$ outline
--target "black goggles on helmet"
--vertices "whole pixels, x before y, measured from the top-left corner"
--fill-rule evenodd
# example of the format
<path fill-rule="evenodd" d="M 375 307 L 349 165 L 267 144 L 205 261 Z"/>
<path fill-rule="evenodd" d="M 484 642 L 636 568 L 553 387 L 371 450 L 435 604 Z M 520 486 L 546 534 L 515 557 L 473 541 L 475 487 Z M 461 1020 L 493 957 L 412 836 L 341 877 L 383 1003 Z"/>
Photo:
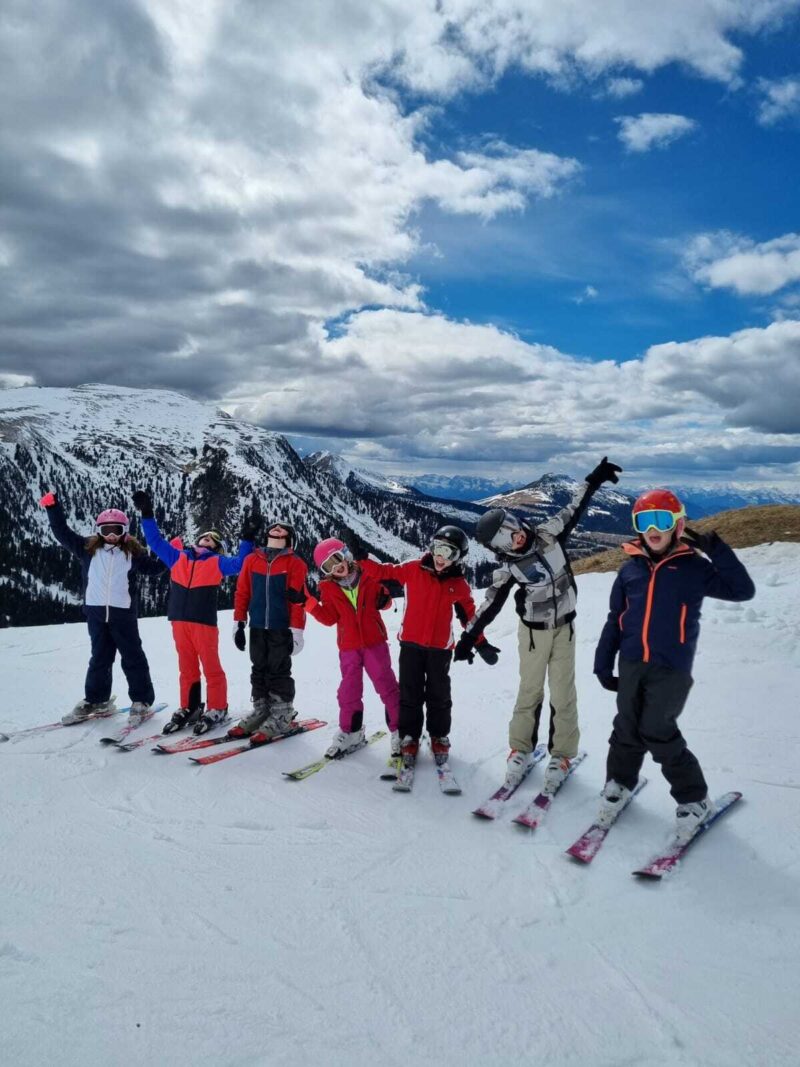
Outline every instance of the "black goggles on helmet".
<path fill-rule="evenodd" d="M 104 537 L 111 535 L 122 536 L 125 531 L 125 527 L 121 524 L 117 523 L 100 524 L 97 528 L 101 536 Z"/>

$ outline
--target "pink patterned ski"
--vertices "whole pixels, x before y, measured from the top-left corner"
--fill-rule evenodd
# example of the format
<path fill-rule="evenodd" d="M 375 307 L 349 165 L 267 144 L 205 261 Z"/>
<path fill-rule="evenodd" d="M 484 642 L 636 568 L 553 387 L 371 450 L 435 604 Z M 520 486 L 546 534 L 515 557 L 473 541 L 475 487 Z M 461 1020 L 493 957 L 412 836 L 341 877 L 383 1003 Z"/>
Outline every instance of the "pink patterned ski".
<path fill-rule="evenodd" d="M 686 842 L 680 843 L 673 841 L 666 851 L 652 860 L 646 865 L 632 872 L 636 876 L 646 879 L 660 879 L 665 875 L 671 873 L 678 865 L 688 849 L 700 837 L 724 814 L 738 801 L 743 797 L 741 792 L 730 792 L 718 798 L 714 803 L 715 810 L 713 815 L 705 822 L 701 824 L 692 836 Z"/>
<path fill-rule="evenodd" d="M 530 763 L 520 781 L 511 786 L 504 783 L 496 792 L 477 808 L 473 810 L 472 814 L 481 818 L 494 820 L 500 814 L 506 801 L 513 795 L 532 770 L 535 765 L 547 756 L 547 748 L 545 744 L 540 744 L 535 749 Z"/>
<path fill-rule="evenodd" d="M 594 822 L 586 831 L 571 847 L 567 849 L 566 853 L 575 859 L 586 864 L 590 863 L 599 851 L 603 844 L 611 828 L 631 801 L 644 787 L 647 783 L 647 778 L 640 777 L 636 786 L 625 802 L 616 813 L 612 822 L 604 826 Z"/>
<path fill-rule="evenodd" d="M 554 797 L 576 768 L 586 757 L 586 752 L 581 752 L 576 755 L 565 775 L 554 792 L 541 792 L 534 798 L 526 809 L 514 818 L 513 822 L 533 831 L 538 827 L 549 810 Z"/>

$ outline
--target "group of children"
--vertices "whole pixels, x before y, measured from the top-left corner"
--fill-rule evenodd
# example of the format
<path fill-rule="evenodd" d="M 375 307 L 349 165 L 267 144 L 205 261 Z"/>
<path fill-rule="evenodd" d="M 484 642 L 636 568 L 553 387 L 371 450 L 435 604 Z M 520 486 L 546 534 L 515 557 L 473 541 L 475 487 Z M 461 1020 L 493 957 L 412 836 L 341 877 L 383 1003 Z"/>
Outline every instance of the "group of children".
<path fill-rule="evenodd" d="M 596 490 L 605 482 L 617 482 L 621 468 L 604 458 L 587 477 L 566 507 L 535 527 L 501 507 L 486 512 L 477 523 L 475 538 L 495 555 L 499 565 L 477 611 L 461 565 L 468 552 L 468 534 L 454 525 L 441 527 L 423 556 L 397 565 L 358 557 L 338 538 L 321 540 L 312 553 L 320 578 L 316 592 L 305 563 L 295 552 L 295 529 L 283 519 L 268 524 L 264 547 L 255 547 L 256 526 L 246 521 L 236 556 L 224 556 L 219 532 L 207 530 L 189 547 L 162 537 L 147 492 L 134 493 L 145 541 L 156 560 L 130 535 L 128 517 L 113 509 L 98 516 L 95 535 L 87 539 L 70 530 L 53 492 L 41 499 L 56 538 L 81 560 L 92 652 L 83 699 L 63 720 L 72 723 L 109 709 L 112 663 L 118 649 L 129 685 L 132 721 L 147 716 L 154 692 L 138 632 L 133 576 L 170 572 L 168 612 L 178 655 L 181 705 L 164 729 L 167 733 L 190 725 L 201 734 L 227 719 L 227 686 L 218 651 L 217 590 L 224 577 L 238 575 L 234 601 L 234 643 L 243 652 L 249 643 L 252 708 L 227 734 L 259 744 L 289 729 L 295 717 L 292 657 L 302 650 L 306 615 L 336 629 L 341 676 L 338 689 L 339 729 L 325 755 L 334 759 L 364 744 L 363 676 L 365 671 L 383 704 L 393 753 L 407 765 L 415 761 L 424 724 L 438 762 L 448 759 L 452 709 L 450 661 L 472 661 L 475 653 L 492 666 L 500 652 L 483 635 L 513 590 L 517 609 L 520 685 L 509 728 L 508 784 L 514 786 L 525 775 L 537 743 L 546 681 L 549 689 L 550 721 L 544 791 L 554 792 L 578 753 L 579 732 L 575 671 L 576 586 L 565 545 Z M 677 803 L 677 834 L 686 836 L 713 813 L 703 773 L 676 724 L 690 690 L 702 600 L 706 596 L 735 601 L 751 599 L 755 588 L 743 565 L 719 537 L 688 530 L 682 503 L 667 489 L 644 493 L 632 507 L 636 539 L 622 547 L 631 558 L 621 569 L 612 588 L 610 610 L 597 647 L 594 671 L 602 686 L 618 694 L 598 821 L 611 822 L 634 788 L 646 752 L 660 765 Z M 399 635 L 399 681 L 394 672 L 382 612 L 390 606 L 397 583 L 404 588 L 405 606 Z M 456 643 L 453 634 L 453 614 L 464 628 Z M 207 706 L 201 702 L 201 669 L 206 678 Z"/>

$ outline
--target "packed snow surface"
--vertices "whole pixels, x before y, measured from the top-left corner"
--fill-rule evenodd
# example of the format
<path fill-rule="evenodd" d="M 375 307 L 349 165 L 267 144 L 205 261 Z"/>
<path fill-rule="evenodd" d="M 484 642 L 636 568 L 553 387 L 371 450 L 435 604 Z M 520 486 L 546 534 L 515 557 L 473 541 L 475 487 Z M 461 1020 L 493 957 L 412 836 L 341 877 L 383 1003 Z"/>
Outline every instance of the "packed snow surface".
<path fill-rule="evenodd" d="M 184 755 L 155 756 L 145 747 L 125 755 L 97 744 L 111 724 L 87 724 L 0 745 L 0 994 L 4 1065 L 397 1065 L 670 1065 L 797 1064 L 800 1037 L 797 995 L 800 952 L 800 600 L 800 546 L 781 544 L 743 551 L 758 586 L 757 599 L 742 605 L 706 601 L 694 687 L 681 723 L 716 795 L 738 788 L 745 798 L 700 841 L 668 882 L 642 884 L 629 873 L 666 843 L 675 808 L 656 766 L 645 762 L 650 784 L 625 812 L 590 868 L 575 865 L 563 852 L 591 822 L 601 785 L 614 701 L 591 677 L 593 649 L 605 615 L 612 575 L 582 575 L 576 636 L 583 745 L 590 755 L 567 782 L 539 831 L 530 835 L 509 822 L 537 790 L 542 770 L 534 773 L 498 822 L 477 821 L 469 812 L 503 780 L 507 722 L 516 692 L 516 619 L 509 603 L 489 634 L 502 649 L 499 666 L 454 664 L 453 769 L 464 791 L 460 798 L 441 795 L 428 753 L 421 760 L 412 794 L 398 794 L 378 778 L 389 749 L 384 740 L 300 783 L 280 775 L 319 756 L 336 725 L 337 658 L 334 633 L 309 619 L 305 651 L 294 660 L 300 713 L 327 718 L 330 727 L 209 767 L 195 767 Z M 89 642 L 82 624 L 0 631 L 4 699 L 0 730 L 10 731 L 53 720 L 80 698 Z M 141 623 L 159 699 L 176 701 L 175 657 L 166 620 Z M 230 616 L 221 616 L 222 649 L 235 711 L 248 705 L 248 661 L 230 642 Z M 365 720 L 370 732 L 383 724 L 377 697 L 367 690 Z M 114 691 L 125 701 L 124 679 L 117 671 Z"/>

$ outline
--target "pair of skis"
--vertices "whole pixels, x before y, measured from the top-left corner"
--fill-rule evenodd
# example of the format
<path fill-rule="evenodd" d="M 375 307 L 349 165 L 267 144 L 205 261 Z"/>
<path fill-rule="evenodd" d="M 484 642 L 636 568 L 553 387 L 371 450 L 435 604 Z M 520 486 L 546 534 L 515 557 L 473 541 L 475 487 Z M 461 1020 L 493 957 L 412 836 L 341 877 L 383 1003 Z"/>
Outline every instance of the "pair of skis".
<path fill-rule="evenodd" d="M 7 742 L 14 742 L 33 736 L 50 732 L 54 730 L 93 722 L 100 719 L 110 718 L 117 715 L 129 713 L 130 707 L 114 708 L 100 713 L 93 713 L 81 719 L 66 723 L 61 720 L 7 733 L 0 732 L 0 744 Z M 110 702 L 114 701 L 116 697 L 112 696 Z"/>
<path fill-rule="evenodd" d="M 640 879 L 658 880 L 675 870 L 691 845 L 714 825 L 743 795 L 733 790 L 714 801 L 714 813 L 686 839 L 673 838 L 664 851 L 631 873 Z M 590 863 L 601 849 L 611 828 L 633 799 L 647 784 L 647 778 L 640 778 L 635 787 L 610 822 L 601 825 L 596 821 L 566 850 L 566 854 L 584 864 Z M 568 771 L 556 790 L 538 793 L 524 810 L 513 819 L 514 823 L 533 831 L 540 825 L 560 787 L 585 757 L 586 753 L 581 753 L 572 762 Z M 522 778 L 515 785 L 504 784 L 482 805 L 472 813 L 486 819 L 495 819 L 502 810 L 503 806 L 516 791 L 534 767 L 546 754 L 546 746 L 540 744 L 534 752 Z"/>
<path fill-rule="evenodd" d="M 398 792 L 411 792 L 416 772 L 417 760 L 407 762 L 400 758 L 391 756 L 386 770 L 380 777 L 385 780 L 393 780 L 392 790 Z M 450 767 L 447 755 L 443 754 L 434 754 L 434 758 L 437 777 L 441 792 L 446 795 L 461 795 L 461 789 Z"/>
<path fill-rule="evenodd" d="M 199 765 L 210 765 L 237 756 L 246 752 L 255 751 L 278 741 L 326 726 L 327 722 L 316 719 L 297 720 L 288 730 L 268 738 L 262 742 L 254 744 L 249 740 L 232 748 L 221 752 L 199 757 L 189 756 L 190 761 Z M 236 738 L 231 738 L 226 734 L 213 737 L 189 737 L 170 744 L 159 743 L 151 750 L 156 753 L 169 754 L 189 753 L 198 750 L 235 742 Z"/>
<path fill-rule="evenodd" d="M 151 739 L 146 737 L 130 742 L 126 740 L 136 731 L 156 714 L 166 709 L 167 703 L 163 702 L 154 705 L 148 710 L 147 714 L 134 724 L 129 723 L 120 730 L 117 734 L 99 738 L 100 743 L 107 746 L 115 746 L 120 751 L 129 751 L 142 745 Z"/>

